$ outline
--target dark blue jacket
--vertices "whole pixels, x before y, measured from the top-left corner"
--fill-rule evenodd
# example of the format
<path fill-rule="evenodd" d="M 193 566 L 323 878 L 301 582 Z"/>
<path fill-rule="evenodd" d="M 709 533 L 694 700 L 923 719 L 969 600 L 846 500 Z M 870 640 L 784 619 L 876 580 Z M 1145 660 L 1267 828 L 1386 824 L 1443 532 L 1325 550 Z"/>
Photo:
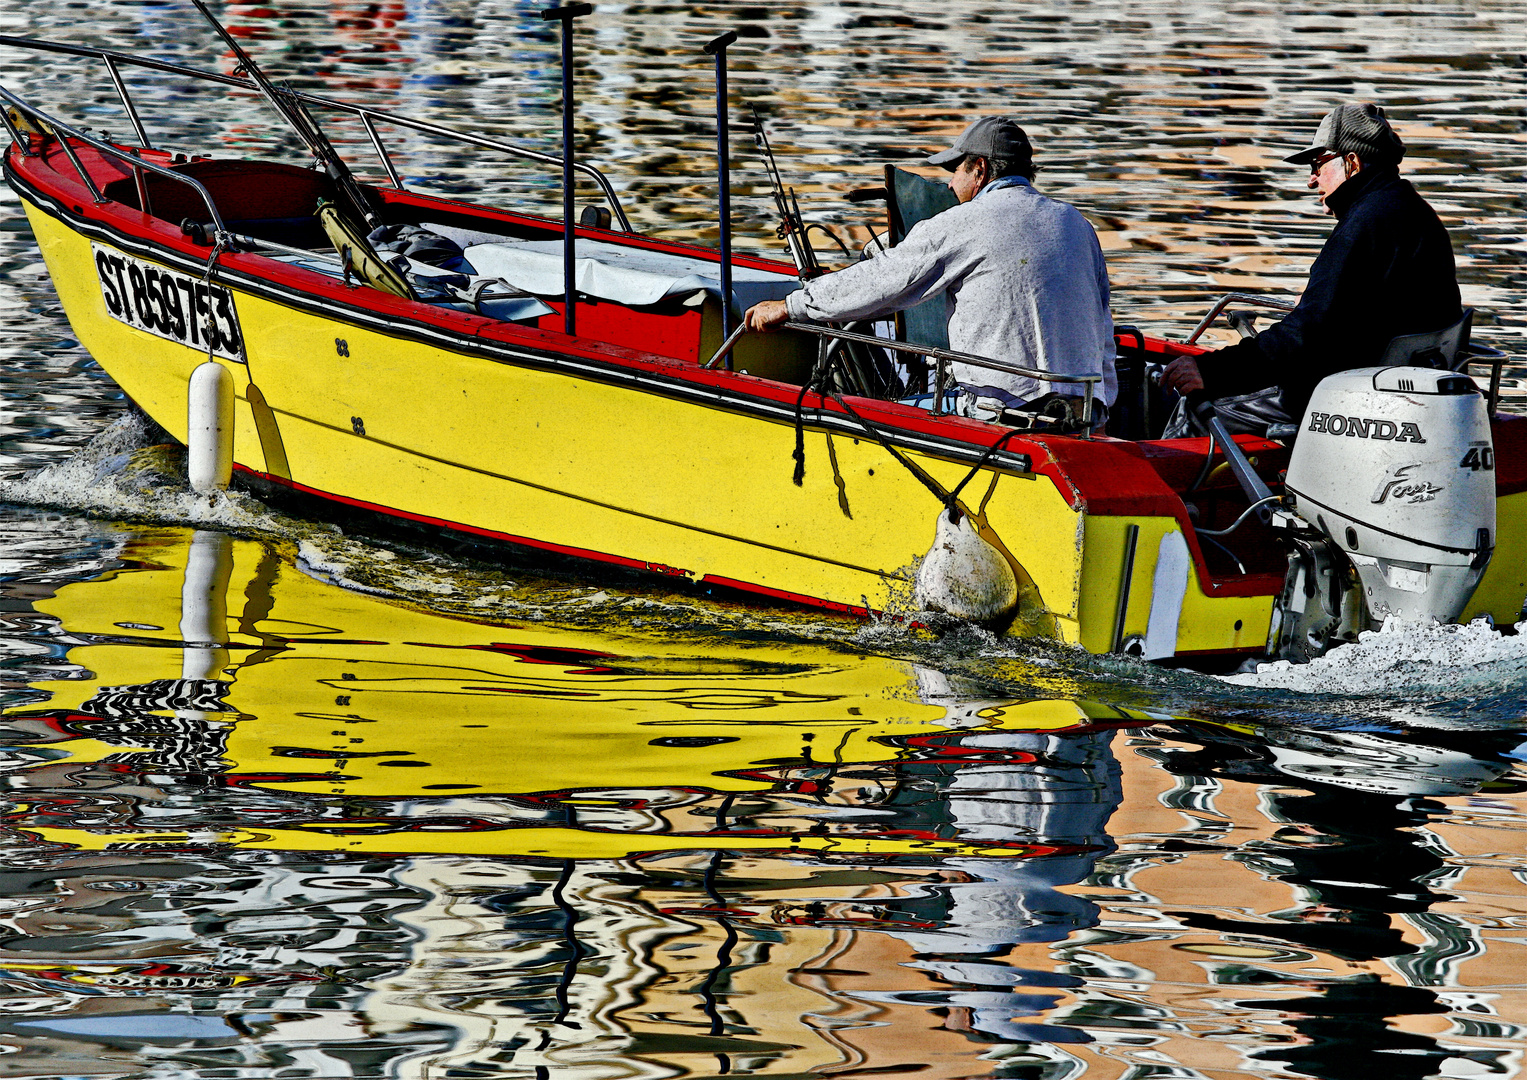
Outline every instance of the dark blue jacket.
<path fill-rule="evenodd" d="M 1458 321 L 1462 314 L 1450 240 L 1437 215 L 1394 166 L 1366 167 L 1333 191 L 1326 203 L 1339 221 L 1312 266 L 1307 287 L 1295 310 L 1254 337 L 1198 358 L 1207 396 L 1217 398 L 1252 392 L 1273 385 L 1282 386 L 1284 407 L 1294 419 L 1300 417 L 1316 385 L 1326 376 L 1343 370 L 1376 365 L 1389 341 L 1400 335 L 1440 330 Z"/>

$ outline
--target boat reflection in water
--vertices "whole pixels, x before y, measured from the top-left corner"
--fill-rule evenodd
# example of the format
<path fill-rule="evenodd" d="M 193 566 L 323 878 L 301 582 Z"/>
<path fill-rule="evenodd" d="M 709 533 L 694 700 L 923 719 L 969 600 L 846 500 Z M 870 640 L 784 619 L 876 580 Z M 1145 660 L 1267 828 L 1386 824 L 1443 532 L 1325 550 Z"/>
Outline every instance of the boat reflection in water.
<path fill-rule="evenodd" d="M 1057 941 L 1097 920 L 1096 906 L 1055 890 L 1082 880 L 1109 845 L 1105 825 L 1121 797 L 1110 729 L 1144 719 L 1068 701 L 972 702 L 934 673 L 894 661 L 781 644 L 643 655 L 649 644 L 519 626 L 485 627 L 351 594 L 302 575 L 264 546 L 207 532 L 142 531 L 124 549 L 123 568 L 39 604 L 76 642 L 45 709 L 14 710 L 6 721 L 26 763 L 11 775 L 15 826 L 43 871 L 14 890 L 48 914 L 9 947 L 34 959 L 11 970 L 48 1003 L 7 1024 L 32 1056 L 78 1059 L 85 1039 L 103 1061 L 163 1054 L 187 1042 L 247 1068 L 288 1053 L 308 1062 L 306 1075 L 565 1066 L 602 1060 L 707 1070 L 801 1071 L 849 1062 L 947 1058 L 950 1072 L 965 1068 L 971 1032 L 999 1041 L 1037 1030 L 1075 979 L 1014 969 L 995 958 L 1017 941 Z M 1087 1037 L 1058 1027 L 1045 1038 L 1064 1043 Z M 61 932 L 65 906 L 83 921 Z"/>
<path fill-rule="evenodd" d="M 1265 811 L 1276 831 L 1229 856 L 1258 874 L 1290 886 L 1297 903 L 1254 919 L 1211 912 L 1176 912 L 1182 926 L 1213 932 L 1224 940 L 1277 944 L 1346 962 L 1355 973 L 1338 981 L 1288 979 L 1251 971 L 1243 981 L 1267 994 L 1241 1005 L 1286 1013 L 1295 1038 L 1288 1045 L 1251 1053 L 1251 1059 L 1317 1077 L 1361 1076 L 1369 1066 L 1353 1047 L 1381 1054 L 1389 1075 L 1422 1078 L 1444 1072 L 1449 1058 L 1499 1069 L 1501 1055 L 1459 1053 L 1430 1034 L 1414 1030 L 1415 1018 L 1449 1013 L 1457 1002 L 1444 1002 L 1434 988 L 1458 986 L 1462 962 L 1485 955 L 1485 942 L 1464 919 L 1430 910 L 1456 898 L 1444 889 L 1461 875 L 1443 859 L 1450 851 L 1426 830 L 1447 808 L 1433 799 L 1471 795 L 1488 785 L 1519 790 L 1519 784 L 1497 785 L 1524 746 L 1521 732 L 1450 734 L 1332 729 L 1310 730 L 1255 724 L 1179 724 L 1180 734 L 1201 741 L 1201 750 L 1171 753 L 1164 764 L 1177 775 L 1284 786 L 1284 790 L 1267 790 Z M 1373 971 L 1374 961 L 1384 961 L 1405 980 L 1386 980 Z M 1290 779 L 1305 790 L 1287 790 Z M 1507 1027 L 1492 1033 L 1510 1038 Z"/>
<path fill-rule="evenodd" d="M 6 982 L 0 1036 L 29 1075 L 476 1076 L 802 1075 L 909 1071 L 935 1076 L 1117 1074 L 1122 1063 L 1269 1068 L 1335 1076 L 1352 1037 L 1402 1052 L 1400 1074 L 1462 1053 L 1487 1066 L 1500 1056 L 1486 1044 L 1464 1050 L 1390 1022 L 1458 1007 L 1427 987 L 1456 984 L 1460 965 L 1484 952 L 1479 930 L 1435 911 L 1444 860 L 1422 835 L 1439 797 L 1467 794 L 1505 775 L 1509 748 L 1356 732 L 1311 733 L 1203 723 L 1164 727 L 1159 718 L 1071 700 L 981 700 L 976 689 L 910 663 L 787 642 L 688 644 L 520 625 L 482 625 L 340 590 L 299 572 L 267 546 L 210 533 L 131 531 L 115 569 L 36 603 L 60 627 L 49 701 L 9 711 Z M 1272 832 L 1232 844 L 1214 801 L 1259 791 Z M 1269 882 L 1293 889 L 1296 905 L 1269 911 Z"/>

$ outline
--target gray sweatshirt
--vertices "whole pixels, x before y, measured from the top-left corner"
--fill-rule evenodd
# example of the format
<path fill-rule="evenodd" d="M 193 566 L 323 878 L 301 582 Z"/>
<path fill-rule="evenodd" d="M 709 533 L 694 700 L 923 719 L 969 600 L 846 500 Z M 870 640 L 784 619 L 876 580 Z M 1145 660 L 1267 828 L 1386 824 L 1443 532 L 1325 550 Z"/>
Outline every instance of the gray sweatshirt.
<path fill-rule="evenodd" d="M 1116 395 L 1113 330 L 1109 309 L 1109 283 L 1102 253 L 1094 229 L 1073 206 L 1041 195 L 1022 177 L 1004 177 L 990 183 L 972 199 L 916 224 L 901 243 L 865 261 L 811 281 L 785 298 L 791 318 L 832 321 L 883 317 L 944 293 L 950 310 L 948 332 L 951 349 L 1051 372 L 1104 375 L 1097 398 L 1111 405 Z M 1081 384 L 1044 384 L 1030 378 L 963 364 L 949 365 L 954 380 L 969 389 L 994 388 L 1003 396 L 1022 402 L 1052 391 L 1080 397 Z"/>

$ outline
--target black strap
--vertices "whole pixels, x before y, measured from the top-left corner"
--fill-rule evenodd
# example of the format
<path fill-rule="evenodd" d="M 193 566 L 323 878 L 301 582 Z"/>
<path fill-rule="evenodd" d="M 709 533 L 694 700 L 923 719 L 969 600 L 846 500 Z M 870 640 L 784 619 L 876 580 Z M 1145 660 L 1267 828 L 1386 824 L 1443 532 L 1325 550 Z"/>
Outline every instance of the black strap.
<path fill-rule="evenodd" d="M 1008 432 L 987 448 L 966 476 L 952 491 L 946 489 L 934 478 L 895 447 L 878 427 L 870 422 L 836 393 L 829 393 L 833 400 L 895 459 L 922 483 L 940 502 L 948 513 L 951 522 L 957 522 L 961 515 L 957 501 L 960 492 L 1012 438 L 1024 432 L 1015 429 Z M 795 462 L 793 481 L 796 486 L 802 486 L 805 466 L 803 404 L 806 395 L 817 384 L 824 381 L 830 369 L 830 364 L 820 369 L 803 385 L 795 406 L 795 448 L 792 456 Z M 834 357 L 831 362 L 841 362 L 840 358 Z"/>
<path fill-rule="evenodd" d="M 792 457 L 795 463 L 792 480 L 795 486 L 799 487 L 803 485 L 805 464 L 803 403 L 806 395 L 817 381 L 816 372 L 802 387 L 797 399 L 794 412 L 795 445 Z"/>
<path fill-rule="evenodd" d="M 952 521 L 957 521 L 959 517 L 953 494 L 945 489 L 928 473 L 901 453 L 884 435 L 879 429 L 856 411 L 839 395 L 835 393 L 831 397 L 843 408 L 847 414 L 861 425 L 896 460 L 911 472 L 948 510 Z"/>
<path fill-rule="evenodd" d="M 949 497 L 951 502 L 956 499 L 962 490 L 976 475 L 998 451 L 1002 449 L 1009 440 L 1023 432 L 1017 428 L 1006 433 L 988 448 L 966 476 L 953 490 Z"/>

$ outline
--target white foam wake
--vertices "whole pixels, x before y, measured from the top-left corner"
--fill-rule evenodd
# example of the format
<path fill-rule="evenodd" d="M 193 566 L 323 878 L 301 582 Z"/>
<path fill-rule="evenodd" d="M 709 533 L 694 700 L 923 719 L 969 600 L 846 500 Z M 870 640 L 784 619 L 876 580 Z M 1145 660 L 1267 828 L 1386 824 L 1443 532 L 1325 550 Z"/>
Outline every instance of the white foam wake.
<path fill-rule="evenodd" d="M 1380 630 L 1361 633 L 1357 642 L 1343 645 L 1304 665 L 1280 661 L 1258 665 L 1256 672 L 1224 676 L 1225 681 L 1247 687 L 1290 690 L 1303 693 L 1357 695 L 1400 694 L 1420 690 L 1475 691 L 1483 687 L 1516 681 L 1527 667 L 1527 623 L 1518 624 L 1516 636 L 1503 634 L 1482 620 L 1465 625 L 1422 625 L 1390 619 Z"/>
<path fill-rule="evenodd" d="M 186 481 L 182 447 L 162 441 L 163 433 L 141 414 L 131 410 L 108 426 L 83 447 L 66 458 L 16 479 L 0 480 L 0 501 L 23 505 L 39 506 L 122 520 L 210 527 L 233 531 L 271 531 L 270 512 L 252 498 L 234 491 L 202 495 L 191 490 Z"/>

